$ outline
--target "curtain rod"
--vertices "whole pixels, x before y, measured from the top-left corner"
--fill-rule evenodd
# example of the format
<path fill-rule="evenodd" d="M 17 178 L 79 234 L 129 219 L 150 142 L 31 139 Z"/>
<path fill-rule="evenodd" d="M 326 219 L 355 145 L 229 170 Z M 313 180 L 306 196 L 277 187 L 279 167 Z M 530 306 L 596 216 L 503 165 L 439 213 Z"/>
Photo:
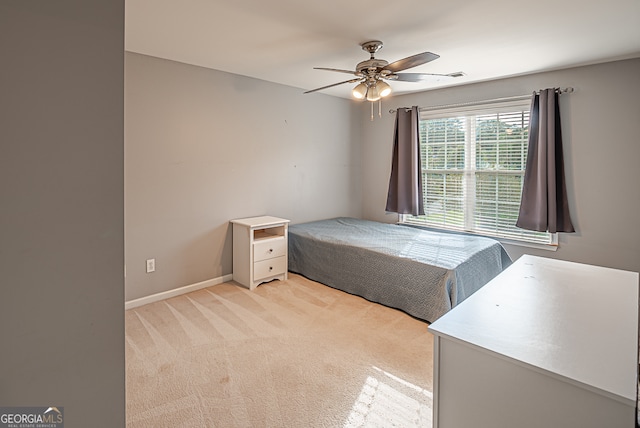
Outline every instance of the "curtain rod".
<path fill-rule="evenodd" d="M 484 100 L 467 102 L 443 105 L 431 106 L 422 108 L 419 110 L 432 110 L 458 107 L 482 104 L 495 103 L 499 102 L 510 101 L 523 100 L 531 97 L 531 94 L 525 94 L 527 95 L 522 95 Z M 565 88 L 556 88 L 556 92 L 560 94 L 566 93 L 570 93 L 574 92 L 574 87 L 567 87 Z M 395 113 L 398 109 L 390 109 L 388 113 Z M 540 91 L 535 91 L 536 95 L 540 93 Z M 408 107 L 399 107 L 402 108 L 410 108 Z"/>

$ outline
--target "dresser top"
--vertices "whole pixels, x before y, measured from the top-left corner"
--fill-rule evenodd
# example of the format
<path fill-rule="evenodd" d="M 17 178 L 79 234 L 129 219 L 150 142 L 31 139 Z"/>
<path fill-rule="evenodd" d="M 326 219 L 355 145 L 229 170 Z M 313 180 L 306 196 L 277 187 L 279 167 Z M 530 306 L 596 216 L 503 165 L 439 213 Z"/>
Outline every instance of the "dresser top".
<path fill-rule="evenodd" d="M 290 222 L 290 220 L 280 218 L 271 216 L 257 216 L 259 217 L 254 217 L 238 219 L 231 220 L 231 223 L 238 224 L 248 227 L 252 228 L 256 228 L 274 226 L 279 225 L 286 224 Z"/>
<path fill-rule="evenodd" d="M 478 347 L 519 363 L 564 379 L 623 401 L 636 401 L 638 349 L 638 273 L 525 255 L 482 288 L 432 324 L 428 329 L 434 334 Z"/>

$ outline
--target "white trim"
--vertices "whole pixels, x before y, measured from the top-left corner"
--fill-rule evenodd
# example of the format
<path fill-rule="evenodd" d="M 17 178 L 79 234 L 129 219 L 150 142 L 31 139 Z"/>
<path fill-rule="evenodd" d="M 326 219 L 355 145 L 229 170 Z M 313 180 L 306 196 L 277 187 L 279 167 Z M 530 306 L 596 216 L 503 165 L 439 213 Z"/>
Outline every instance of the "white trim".
<path fill-rule="evenodd" d="M 557 251 L 559 245 L 558 242 L 557 233 L 552 233 L 551 236 L 552 242 L 548 244 L 542 243 L 538 243 L 520 240 L 488 236 L 486 237 L 492 238 L 500 242 L 505 245 L 510 245 L 517 246 L 526 247 L 549 251 Z"/>
<path fill-rule="evenodd" d="M 520 98 L 516 100 L 506 101 L 500 101 L 489 103 L 468 103 L 442 107 L 438 108 L 436 107 L 432 108 L 428 107 L 424 108 L 420 108 L 420 120 L 454 117 L 458 114 L 462 116 L 482 114 L 484 112 L 492 114 L 495 113 L 512 112 L 516 109 L 529 110 L 531 103 L 531 94 L 525 98 Z"/>
<path fill-rule="evenodd" d="M 191 292 L 233 280 L 233 274 L 228 274 L 220 277 L 207 280 L 193 284 L 162 292 L 125 302 L 125 310 L 133 309 L 140 306 L 159 301 Z"/>

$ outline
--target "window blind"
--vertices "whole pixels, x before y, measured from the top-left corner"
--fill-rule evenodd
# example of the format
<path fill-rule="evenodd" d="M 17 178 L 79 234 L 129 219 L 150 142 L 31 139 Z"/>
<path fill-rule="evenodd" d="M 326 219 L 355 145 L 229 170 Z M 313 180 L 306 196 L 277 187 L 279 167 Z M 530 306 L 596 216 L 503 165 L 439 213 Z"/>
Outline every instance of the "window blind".
<path fill-rule="evenodd" d="M 480 106 L 476 105 L 452 109 L 422 111 L 420 124 L 421 156 L 423 175 L 424 216 L 405 216 L 405 222 L 433 227 L 462 231 L 512 240 L 543 244 L 553 244 L 553 236 L 549 233 L 524 230 L 515 226 L 518 214 L 527 153 L 529 114 L 529 101 L 525 100 Z"/>

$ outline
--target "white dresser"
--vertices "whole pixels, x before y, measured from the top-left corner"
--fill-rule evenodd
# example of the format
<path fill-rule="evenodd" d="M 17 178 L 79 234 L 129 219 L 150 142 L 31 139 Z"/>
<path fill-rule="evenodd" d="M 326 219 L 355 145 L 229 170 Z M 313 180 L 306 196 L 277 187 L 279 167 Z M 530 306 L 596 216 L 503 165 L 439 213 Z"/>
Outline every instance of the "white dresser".
<path fill-rule="evenodd" d="M 287 261 L 288 227 L 289 220 L 270 216 L 255 217 L 231 220 L 233 227 L 233 280 L 253 290 L 258 284 L 276 279 L 287 280 Z"/>
<path fill-rule="evenodd" d="M 634 427 L 635 421 L 638 357 L 638 273 L 524 255 L 501 274 L 429 327 L 434 336 L 434 428 L 454 428 L 465 427 L 488 428 L 591 427 L 595 428 Z"/>

